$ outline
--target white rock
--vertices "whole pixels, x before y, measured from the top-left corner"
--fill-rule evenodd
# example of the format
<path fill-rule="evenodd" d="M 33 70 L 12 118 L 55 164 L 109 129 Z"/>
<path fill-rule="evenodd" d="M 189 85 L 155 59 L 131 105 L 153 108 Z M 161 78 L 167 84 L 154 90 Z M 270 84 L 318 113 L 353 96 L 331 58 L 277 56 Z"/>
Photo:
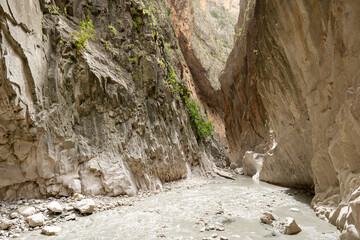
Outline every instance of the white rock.
<path fill-rule="evenodd" d="M 71 215 L 65 217 L 65 221 L 75 220 L 76 219 L 76 215 L 75 214 L 71 214 Z"/>
<path fill-rule="evenodd" d="M 41 233 L 45 235 L 57 235 L 61 232 L 61 228 L 56 226 L 46 226 L 42 229 Z"/>
<path fill-rule="evenodd" d="M 224 236 L 220 236 L 220 240 L 228 240 L 228 238 Z"/>
<path fill-rule="evenodd" d="M 43 214 L 39 213 L 37 214 L 32 215 L 28 217 L 27 216 L 27 220 L 29 224 L 31 227 L 42 226 L 44 225 L 45 218 Z"/>
<path fill-rule="evenodd" d="M 2 230 L 6 230 L 12 227 L 13 223 L 13 222 L 7 219 L 1 219 L 0 222 L 0 229 Z"/>
<path fill-rule="evenodd" d="M 74 208 L 78 210 L 83 214 L 86 214 L 93 213 L 95 209 L 95 202 L 91 199 L 85 199 L 80 201 L 75 204 Z"/>
<path fill-rule="evenodd" d="M 15 219 L 13 218 L 18 218 L 19 216 L 20 215 L 16 212 L 14 212 L 10 214 L 10 218 Z"/>
<path fill-rule="evenodd" d="M 301 211 L 297 208 L 291 208 L 290 210 L 293 212 L 298 212 Z"/>
<path fill-rule="evenodd" d="M 28 206 L 22 206 L 24 207 L 20 207 L 18 210 L 19 213 L 25 217 L 27 217 L 31 215 L 34 215 L 36 213 L 36 209 L 34 207 Z"/>
<path fill-rule="evenodd" d="M 51 212 L 56 213 L 62 213 L 63 209 L 61 205 L 57 202 L 55 201 L 50 202 L 47 206 L 47 207 Z"/>

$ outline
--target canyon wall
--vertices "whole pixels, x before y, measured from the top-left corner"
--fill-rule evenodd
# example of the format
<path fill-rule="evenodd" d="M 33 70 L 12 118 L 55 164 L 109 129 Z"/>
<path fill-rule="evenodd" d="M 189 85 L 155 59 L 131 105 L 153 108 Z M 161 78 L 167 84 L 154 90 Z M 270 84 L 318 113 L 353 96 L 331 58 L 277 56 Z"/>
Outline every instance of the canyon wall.
<path fill-rule="evenodd" d="M 225 110 L 225 126 L 232 153 L 232 161 L 241 162 L 241 158 L 246 151 L 256 151 L 263 155 L 263 165 L 259 179 L 281 185 L 310 188 L 314 186 L 315 194 L 312 205 L 319 216 L 328 219 L 340 229 L 346 230 L 341 238 L 346 239 L 358 239 L 360 227 L 360 108 L 360 27 L 360 5 L 357 0 L 299 1 L 243 1 L 237 28 L 241 33 L 227 62 L 226 68 L 221 80 Z"/>
<path fill-rule="evenodd" d="M 186 0 L 182 1 L 176 0 L 167 0 L 173 11 L 173 19 L 175 34 L 179 41 L 180 47 L 185 59 L 185 63 L 183 67 L 188 74 L 186 75 L 189 85 L 193 91 L 195 97 L 202 105 L 210 120 L 213 122 L 214 128 L 224 146 L 227 146 L 227 143 L 223 121 L 223 112 L 219 78 L 220 75 L 225 66 L 226 60 L 234 44 L 234 27 L 239 9 L 239 1 L 196 0 Z M 224 166 L 230 162 L 221 163 L 217 161 L 220 165 Z"/>
<path fill-rule="evenodd" d="M 186 82 L 181 78 L 185 74 L 181 66 L 183 57 L 172 27 L 171 10 L 164 1 L 94 1 L 72 0 L 63 1 L 33 0 L 22 3 L 10 0 L 1 0 L 0 6 L 0 199 L 9 200 L 20 198 L 38 198 L 52 196 L 65 196 L 78 192 L 85 194 L 104 194 L 112 196 L 123 194 L 135 194 L 140 189 L 154 190 L 163 187 L 161 183 L 186 177 L 190 171 L 210 177 L 213 157 L 222 158 L 216 143 L 211 140 L 206 141 L 213 147 L 209 151 L 195 133 L 182 97 L 174 89 L 186 88 Z M 97 31 L 96 38 L 87 40 L 86 47 L 78 45 L 80 36 L 89 38 L 90 31 Z"/>

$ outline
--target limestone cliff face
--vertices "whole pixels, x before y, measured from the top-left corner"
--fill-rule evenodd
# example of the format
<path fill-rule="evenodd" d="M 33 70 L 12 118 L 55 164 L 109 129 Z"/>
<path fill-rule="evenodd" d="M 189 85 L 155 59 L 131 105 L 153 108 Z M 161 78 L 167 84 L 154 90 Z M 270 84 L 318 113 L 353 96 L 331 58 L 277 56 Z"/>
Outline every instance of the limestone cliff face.
<path fill-rule="evenodd" d="M 0 2 L 0 199 L 28 198 L 69 195 L 73 193 L 118 195 L 123 194 L 135 194 L 138 189 L 159 189 L 162 182 L 186 177 L 189 170 L 208 176 L 211 157 L 197 141 L 182 100 L 173 93 L 169 78 L 182 75 L 180 66 L 182 55 L 172 29 L 171 11 L 163 1 L 92 1 L 72 0 L 64 1 L 34 0 L 22 2 L 6 0 Z M 87 49 L 77 50 L 74 44 L 74 32 L 79 31 L 80 21 L 87 22 L 91 20 L 97 33 L 96 39 L 87 42 Z M 178 76 L 177 85 L 186 85 Z"/>
<path fill-rule="evenodd" d="M 234 34 L 234 26 L 236 23 L 236 17 L 239 10 L 239 1 L 193 0 L 186 0 L 182 1 L 176 0 L 167 0 L 173 11 L 173 19 L 176 37 L 179 39 L 179 44 L 185 59 L 185 63 L 183 67 L 190 74 L 186 74 L 187 79 L 193 91 L 195 98 L 199 100 L 214 125 L 215 130 L 219 135 L 224 145 L 227 145 L 223 123 L 221 94 L 220 89 L 220 84 L 218 79 L 225 66 L 226 60 L 233 46 Z"/>
<path fill-rule="evenodd" d="M 360 5 L 357 0 L 311 1 L 258 1 L 244 3 L 238 24 L 243 30 L 227 63 L 225 73 L 222 77 L 222 86 L 226 107 L 225 120 L 227 132 L 233 151 L 241 151 L 254 150 L 249 147 L 262 142 L 268 136 L 268 146 L 272 139 L 277 146 L 264 155 L 263 168 L 260 173 L 260 179 L 282 185 L 310 187 L 315 186 L 314 208 L 319 216 L 326 217 L 341 229 L 349 229 L 341 238 L 348 239 L 357 239 L 356 232 L 360 227 L 360 121 L 359 117 L 360 95 L 360 45 L 360 29 L 358 25 L 360 18 Z M 266 133 L 273 129 L 273 134 Z"/>

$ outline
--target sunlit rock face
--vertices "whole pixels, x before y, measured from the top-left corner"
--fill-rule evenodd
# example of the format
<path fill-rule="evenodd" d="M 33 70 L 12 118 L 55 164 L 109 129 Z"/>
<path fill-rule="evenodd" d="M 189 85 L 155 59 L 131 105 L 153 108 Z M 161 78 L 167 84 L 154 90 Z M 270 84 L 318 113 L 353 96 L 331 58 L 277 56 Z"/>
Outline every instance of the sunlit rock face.
<path fill-rule="evenodd" d="M 182 100 L 174 95 L 167 81 L 172 65 L 180 84 L 185 84 L 179 77 L 185 75 L 179 66 L 183 58 L 172 28 L 171 10 L 164 1 L 147 1 L 143 4 L 125 0 L 88 2 L 79 0 L 59 1 L 47 1 L 33 0 L 22 3 L 8 0 L 0 2 L 0 199 L 31 198 L 51 196 L 66 196 L 78 192 L 85 194 L 104 194 L 114 196 L 122 194 L 135 194 L 140 189 L 156 190 L 162 187 L 162 182 L 184 178 L 190 169 L 201 175 L 211 175 L 210 167 L 213 153 L 219 155 L 215 146 L 209 151 L 199 144 Z M 79 30 L 80 22 L 91 19 L 97 32 L 96 39 L 87 41 L 87 49 L 77 50 L 74 45 L 74 32 Z"/>
<path fill-rule="evenodd" d="M 360 46 L 360 29 L 358 25 L 360 18 L 360 5 L 357 0 L 333 1 L 259 1 L 242 1 L 238 25 L 241 35 L 237 40 L 221 79 L 222 89 L 225 106 L 225 126 L 234 161 L 240 161 L 245 151 L 252 150 L 258 145 L 258 152 L 267 152 L 269 147 L 263 147 L 264 141 L 269 146 L 275 143 L 276 147 L 265 156 L 259 179 L 281 185 L 303 187 L 315 187 L 314 208 L 319 216 L 328 218 L 341 229 L 348 229 L 347 236 L 356 236 L 355 231 L 360 229 L 359 209 L 360 163 L 360 121 L 359 117 L 360 95 Z M 268 134 L 271 128 L 274 134 Z"/>

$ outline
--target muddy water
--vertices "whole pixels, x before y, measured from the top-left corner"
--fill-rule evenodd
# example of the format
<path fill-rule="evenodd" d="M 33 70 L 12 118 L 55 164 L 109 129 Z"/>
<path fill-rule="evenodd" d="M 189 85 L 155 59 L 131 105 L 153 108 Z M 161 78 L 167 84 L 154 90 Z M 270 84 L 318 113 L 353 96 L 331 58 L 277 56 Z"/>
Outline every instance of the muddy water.
<path fill-rule="evenodd" d="M 202 239 L 215 234 L 232 239 L 299 239 L 303 240 L 312 239 L 338 239 L 338 232 L 334 226 L 316 217 L 309 205 L 311 200 L 309 196 L 298 194 L 294 195 L 292 190 L 260 182 L 256 183 L 251 178 L 241 177 L 235 181 L 221 180 L 209 180 L 209 184 L 189 189 L 185 188 L 177 189 L 150 197 L 131 206 L 119 208 L 81 218 L 77 221 L 60 225 L 62 232 L 56 237 L 41 236 L 39 232 L 30 232 L 22 235 L 22 239 L 62 239 L 66 240 L 85 239 L 131 239 L 137 240 L 160 239 Z M 260 223 L 259 219 L 264 211 L 272 211 L 276 216 L 285 217 L 293 217 L 299 225 L 303 231 L 296 235 L 290 236 L 278 234 L 269 226 Z M 207 222 L 211 225 L 222 224 L 226 231 L 218 231 L 214 230 L 202 232 L 200 231 L 204 226 L 203 222 Z M 298 208 L 300 212 L 292 212 L 290 208 Z"/>

